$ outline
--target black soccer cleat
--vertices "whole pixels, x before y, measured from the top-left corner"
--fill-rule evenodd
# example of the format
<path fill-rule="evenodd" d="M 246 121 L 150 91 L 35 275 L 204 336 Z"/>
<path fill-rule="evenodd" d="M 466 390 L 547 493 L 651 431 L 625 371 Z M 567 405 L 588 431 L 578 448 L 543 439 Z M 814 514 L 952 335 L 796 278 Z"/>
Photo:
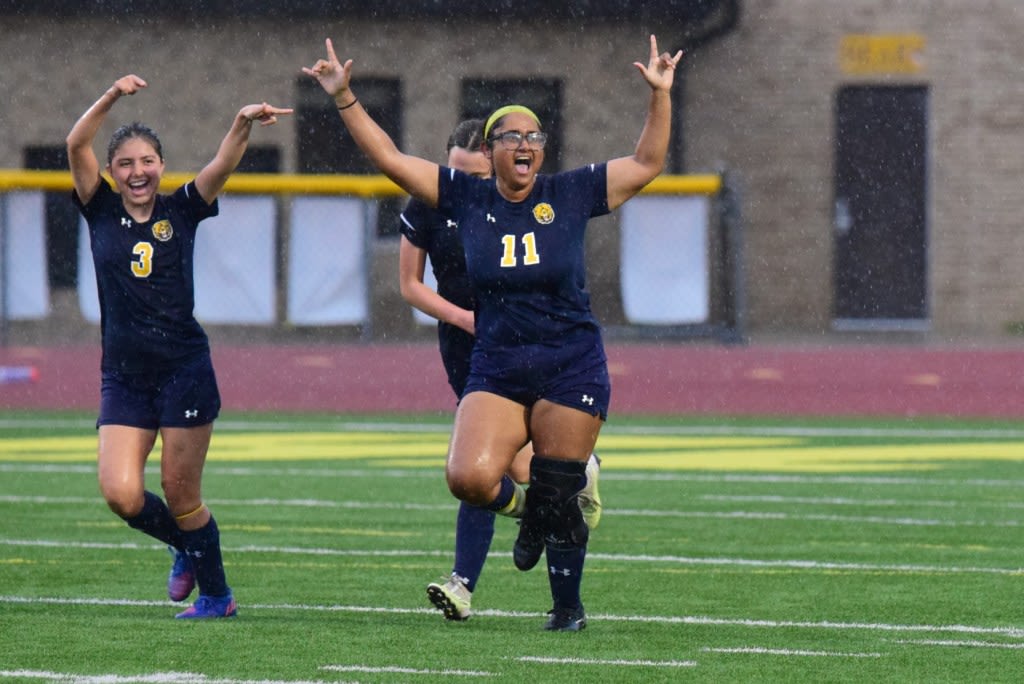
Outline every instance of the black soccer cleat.
<path fill-rule="evenodd" d="M 544 540 L 544 531 L 537 516 L 528 516 L 519 520 L 520 529 L 513 548 L 513 558 L 516 568 L 522 571 L 528 571 L 535 567 L 539 560 L 545 547 Z"/>
<path fill-rule="evenodd" d="M 577 632 L 583 630 L 586 626 L 587 622 L 583 606 L 581 605 L 574 608 L 555 607 L 548 613 L 550 616 L 543 629 L 550 631 L 556 631 Z"/>

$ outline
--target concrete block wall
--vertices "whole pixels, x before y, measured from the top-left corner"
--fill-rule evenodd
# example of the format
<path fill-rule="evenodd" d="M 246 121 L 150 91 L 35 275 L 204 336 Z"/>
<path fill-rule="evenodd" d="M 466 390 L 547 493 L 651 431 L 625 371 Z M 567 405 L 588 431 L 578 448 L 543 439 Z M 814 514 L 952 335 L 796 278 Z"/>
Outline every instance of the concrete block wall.
<path fill-rule="evenodd" d="M 1007 327 L 1024 319 L 1024 246 L 1018 197 L 1024 154 L 1024 4 L 1016 0 L 744 0 L 737 30 L 688 54 L 685 67 L 685 167 L 694 173 L 728 168 L 742 181 L 750 334 L 828 334 L 832 315 L 834 100 L 840 86 L 858 83 L 911 83 L 929 88 L 928 234 L 929 306 L 933 339 L 1006 338 Z M 643 122 L 647 90 L 630 62 L 646 59 L 646 36 L 656 32 L 665 48 L 675 47 L 680 27 L 636 22 L 598 22 L 593 24 L 469 22 L 456 28 L 422 22 L 327 19 L 315 22 L 162 20 L 130 17 L 120 21 L 5 16 L 0 24 L 0 80 L 5 96 L 0 102 L 0 168 L 19 168 L 26 144 L 61 144 L 75 117 L 116 77 L 132 71 L 150 80 L 151 90 L 120 104 L 98 140 L 105 141 L 115 124 L 135 118 L 152 123 L 164 140 L 169 170 L 198 170 L 212 155 L 237 107 L 255 100 L 291 104 L 300 71 L 323 53 L 323 38 L 332 36 L 342 56 L 355 58 L 357 75 L 400 77 L 405 87 L 405 150 L 440 161 L 440 147 L 457 115 L 459 79 L 463 77 L 555 77 L 564 79 L 563 153 L 567 167 L 630 153 Z M 922 70 L 916 74 L 846 75 L 839 67 L 839 48 L 844 34 L 916 33 L 927 39 Z M 617 226 L 610 220 L 597 225 L 589 238 L 596 307 L 605 318 L 622 315 L 615 299 Z M 412 333 L 396 300 L 397 250 L 377 249 L 374 277 L 387 330 L 400 337 Z M 294 170 L 297 129 L 286 119 L 278 127 L 254 132 L 253 141 L 281 146 L 286 171 Z"/>

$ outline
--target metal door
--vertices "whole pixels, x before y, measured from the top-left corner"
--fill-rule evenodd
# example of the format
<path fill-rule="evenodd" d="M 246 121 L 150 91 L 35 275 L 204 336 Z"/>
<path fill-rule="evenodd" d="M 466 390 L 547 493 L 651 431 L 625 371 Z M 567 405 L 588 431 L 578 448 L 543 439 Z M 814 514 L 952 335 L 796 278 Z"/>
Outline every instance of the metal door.
<path fill-rule="evenodd" d="M 834 327 L 838 329 L 911 329 L 927 327 L 927 234 L 926 217 L 927 119 L 928 89 L 918 86 L 848 86 L 838 91 L 836 104 L 835 206 L 834 213 Z"/>

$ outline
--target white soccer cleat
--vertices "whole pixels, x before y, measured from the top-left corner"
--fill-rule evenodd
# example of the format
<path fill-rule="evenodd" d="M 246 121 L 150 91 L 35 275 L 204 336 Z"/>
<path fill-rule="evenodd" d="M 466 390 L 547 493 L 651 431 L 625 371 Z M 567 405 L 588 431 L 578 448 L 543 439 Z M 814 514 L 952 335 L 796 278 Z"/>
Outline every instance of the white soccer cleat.
<path fill-rule="evenodd" d="M 443 612 L 445 619 L 456 621 L 465 621 L 470 617 L 472 592 L 466 587 L 466 580 L 453 572 L 448 578 L 442 578 L 441 582 L 428 584 L 426 591 L 428 598 L 435 607 Z"/>
<path fill-rule="evenodd" d="M 577 495 L 579 505 L 585 521 L 589 529 L 593 530 L 598 526 L 602 512 L 602 504 L 598 488 L 598 484 L 600 469 L 600 458 L 595 454 L 591 454 L 586 466 L 586 483 L 583 489 Z"/>

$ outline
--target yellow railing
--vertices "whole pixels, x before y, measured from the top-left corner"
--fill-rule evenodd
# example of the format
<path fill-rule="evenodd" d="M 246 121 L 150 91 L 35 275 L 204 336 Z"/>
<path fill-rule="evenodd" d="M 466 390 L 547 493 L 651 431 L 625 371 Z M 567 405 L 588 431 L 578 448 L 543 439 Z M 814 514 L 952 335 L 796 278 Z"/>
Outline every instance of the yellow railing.
<path fill-rule="evenodd" d="M 224 191 L 248 194 L 339 194 L 366 197 L 400 196 L 405 194 L 398 186 L 382 175 L 320 174 L 256 174 L 236 173 L 228 181 Z M 50 191 L 70 191 L 72 187 L 70 173 L 66 171 L 43 171 L 0 169 L 0 191 L 24 189 L 38 189 Z M 692 175 L 660 175 L 643 190 L 643 194 L 681 194 L 714 195 L 722 189 L 722 178 L 716 174 L 696 174 Z M 170 190 L 192 179 L 194 174 L 175 172 L 164 173 L 161 188 Z"/>

